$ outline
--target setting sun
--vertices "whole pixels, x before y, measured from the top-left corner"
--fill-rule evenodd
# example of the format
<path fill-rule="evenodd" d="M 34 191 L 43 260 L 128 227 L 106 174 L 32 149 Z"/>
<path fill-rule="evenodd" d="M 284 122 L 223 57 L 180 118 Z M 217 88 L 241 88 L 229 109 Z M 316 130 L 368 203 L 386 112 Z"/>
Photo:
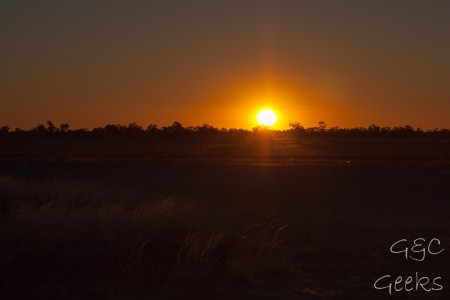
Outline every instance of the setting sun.
<path fill-rule="evenodd" d="M 259 125 L 268 126 L 273 126 L 275 123 L 277 119 L 277 117 L 275 113 L 271 110 L 269 109 L 265 109 L 261 111 L 260 111 L 257 116 L 257 120 Z"/>

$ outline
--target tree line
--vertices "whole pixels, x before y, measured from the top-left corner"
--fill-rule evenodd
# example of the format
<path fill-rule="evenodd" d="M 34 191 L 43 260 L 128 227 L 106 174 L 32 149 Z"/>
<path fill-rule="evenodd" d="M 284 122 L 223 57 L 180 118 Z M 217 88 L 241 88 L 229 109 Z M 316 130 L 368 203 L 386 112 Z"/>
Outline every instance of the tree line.
<path fill-rule="evenodd" d="M 381 127 L 374 124 L 367 127 L 362 127 L 346 128 L 334 127 L 328 128 L 325 122 L 319 121 L 318 126 L 306 127 L 297 122 L 289 123 L 290 128 L 286 130 L 273 130 L 269 127 L 259 126 L 255 127 L 251 130 L 231 128 L 219 128 L 206 124 L 199 126 L 191 126 L 185 127 L 179 122 L 175 121 L 169 126 L 159 127 L 155 124 L 151 124 L 144 128 L 135 122 L 127 125 L 115 124 L 109 124 L 102 127 L 97 127 L 90 130 L 85 128 L 72 129 L 68 123 L 63 123 L 57 126 L 51 121 L 48 121 L 44 124 L 40 124 L 29 130 L 25 130 L 18 128 L 12 130 L 7 126 L 0 127 L 0 136 L 67 136 L 90 137 L 160 137 L 199 136 L 214 136 L 223 135 L 244 136 L 262 134 L 273 134 L 281 136 L 316 137 L 371 137 L 375 136 L 384 137 L 433 137 L 450 138 L 450 129 L 441 129 L 437 128 L 424 130 L 419 127 L 415 128 L 409 125 L 393 127 Z"/>

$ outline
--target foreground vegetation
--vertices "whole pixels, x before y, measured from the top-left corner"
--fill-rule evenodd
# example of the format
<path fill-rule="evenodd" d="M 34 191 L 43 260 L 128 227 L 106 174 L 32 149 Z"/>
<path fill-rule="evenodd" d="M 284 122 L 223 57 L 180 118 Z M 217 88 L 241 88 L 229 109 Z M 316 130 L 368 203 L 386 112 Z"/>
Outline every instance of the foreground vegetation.
<path fill-rule="evenodd" d="M 85 182 L 72 180 L 37 182 L 29 182 L 8 177 L 0 177 L 0 212 L 1 216 L 0 237 L 2 280 L 1 286 L 2 298 L 27 298 L 46 294 L 46 298 L 89 297 L 137 298 L 146 297 L 210 299 L 229 289 L 258 282 L 268 282 L 271 286 L 278 281 L 282 286 L 284 280 L 293 276 L 294 271 L 290 263 L 289 248 L 285 243 L 287 228 L 273 217 L 262 217 L 258 223 L 223 224 L 211 218 L 194 201 L 172 198 L 144 201 L 134 201 L 110 186 L 92 185 Z"/>
<path fill-rule="evenodd" d="M 387 293 L 373 289 L 374 280 L 385 274 L 409 276 L 418 270 L 423 276 L 442 276 L 446 288 L 450 262 L 448 255 L 441 255 L 416 263 L 389 253 L 389 246 L 400 239 L 437 238 L 446 246 L 450 241 L 448 203 L 450 172 L 447 166 L 286 165 L 224 164 L 195 163 L 126 162 L 9 162 L 0 164 L 0 299 L 62 298 L 135 299 L 359 299 L 382 299 Z M 427 299 L 422 292 L 408 294 L 398 293 L 401 299 Z M 449 289 L 428 295 L 434 299 L 449 299 Z"/>

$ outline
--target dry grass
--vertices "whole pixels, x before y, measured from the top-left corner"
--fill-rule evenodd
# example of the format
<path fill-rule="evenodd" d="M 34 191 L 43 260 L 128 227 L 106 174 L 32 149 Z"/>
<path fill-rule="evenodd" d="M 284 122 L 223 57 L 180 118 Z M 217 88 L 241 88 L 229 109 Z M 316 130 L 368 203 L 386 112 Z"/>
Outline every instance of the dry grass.
<path fill-rule="evenodd" d="M 222 285 L 227 287 L 265 278 L 269 280 L 275 275 L 284 274 L 289 275 L 292 271 L 288 264 L 289 252 L 284 242 L 286 227 L 272 217 L 250 226 L 244 224 L 236 229 L 220 228 L 220 223 L 203 215 L 196 202 L 177 198 L 169 198 L 153 201 L 131 201 L 117 188 L 105 183 L 92 183 L 74 180 L 29 182 L 9 177 L 0 177 L 0 212 L 1 216 L 0 245 L 3 258 L 0 262 L 3 271 L 1 291 L 4 298 L 28 297 L 33 293 L 48 296 L 78 297 L 93 296 L 92 286 L 96 286 L 96 296 L 121 297 L 156 296 L 168 288 L 182 290 L 190 286 Z M 26 290 L 21 289 L 25 283 L 30 287 Z"/>

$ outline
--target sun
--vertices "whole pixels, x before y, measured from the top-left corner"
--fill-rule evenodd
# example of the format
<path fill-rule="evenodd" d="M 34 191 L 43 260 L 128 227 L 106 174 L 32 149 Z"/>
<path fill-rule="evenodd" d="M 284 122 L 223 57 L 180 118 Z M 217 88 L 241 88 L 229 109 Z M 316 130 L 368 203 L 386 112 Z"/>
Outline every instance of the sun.
<path fill-rule="evenodd" d="M 277 117 L 275 113 L 271 110 L 269 109 L 265 109 L 261 111 L 260 111 L 257 116 L 257 120 L 259 124 L 259 125 L 268 126 L 272 126 L 276 123 Z"/>

